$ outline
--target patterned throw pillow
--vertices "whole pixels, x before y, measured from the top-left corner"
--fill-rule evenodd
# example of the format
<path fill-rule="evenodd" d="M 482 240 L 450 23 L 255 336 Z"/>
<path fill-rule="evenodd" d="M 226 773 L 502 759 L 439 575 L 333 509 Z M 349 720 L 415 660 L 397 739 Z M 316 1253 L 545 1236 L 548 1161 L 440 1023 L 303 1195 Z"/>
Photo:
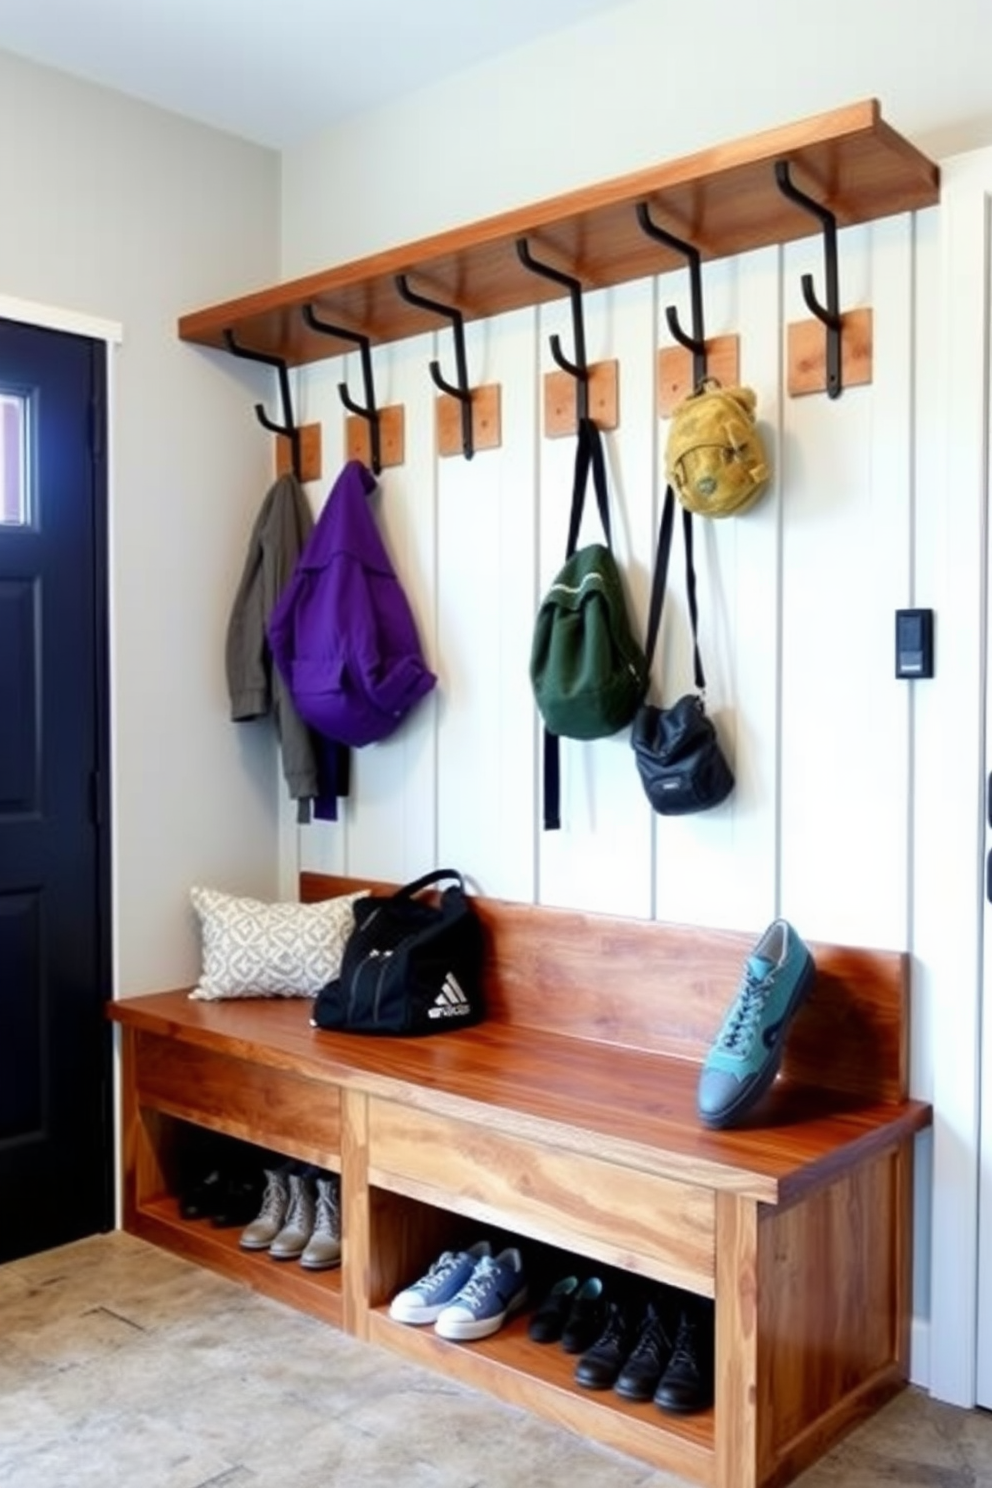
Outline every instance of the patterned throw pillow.
<path fill-rule="evenodd" d="M 202 926 L 202 970 L 199 985 L 188 995 L 197 1001 L 243 997 L 274 996 L 312 997 L 339 973 L 344 946 L 354 925 L 353 903 L 367 890 L 311 904 L 292 902 L 270 904 L 250 898 L 236 898 L 208 888 L 192 887 L 191 899 Z"/>

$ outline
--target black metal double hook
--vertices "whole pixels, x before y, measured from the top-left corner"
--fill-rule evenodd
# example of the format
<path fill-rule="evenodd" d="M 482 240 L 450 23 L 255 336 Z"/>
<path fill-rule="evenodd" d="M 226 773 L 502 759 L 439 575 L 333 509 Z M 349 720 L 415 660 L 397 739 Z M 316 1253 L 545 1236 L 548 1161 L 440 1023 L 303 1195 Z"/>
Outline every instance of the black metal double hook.
<path fill-rule="evenodd" d="M 560 338 L 556 333 L 550 336 L 550 347 L 552 356 L 558 366 L 576 380 L 576 403 L 577 419 L 582 420 L 589 418 L 589 370 L 587 362 L 581 282 L 572 275 L 536 259 L 531 252 L 526 237 L 516 240 L 516 250 L 521 263 L 530 271 L 559 284 L 567 289 L 570 296 L 575 354 L 574 361 L 568 359 L 562 351 Z"/>
<path fill-rule="evenodd" d="M 410 304 L 433 312 L 449 320 L 452 325 L 455 344 L 457 384 L 452 384 L 443 377 L 438 360 L 432 358 L 429 367 L 431 378 L 440 390 L 459 401 L 461 410 L 462 448 L 465 459 L 473 459 L 474 451 L 472 419 L 472 394 L 468 380 L 464 330 L 464 317 L 458 307 L 448 306 L 412 290 L 405 274 L 398 274 L 395 278 L 396 289 L 402 298 Z"/>
<path fill-rule="evenodd" d="M 811 313 L 824 324 L 826 331 L 827 391 L 829 397 L 837 398 L 842 390 L 842 370 L 841 348 L 842 316 L 840 311 L 836 217 L 830 210 L 797 188 L 791 180 L 789 164 L 785 161 L 776 161 L 774 178 L 781 193 L 820 221 L 823 231 L 827 303 L 824 307 L 818 300 L 813 287 L 813 276 L 807 272 L 802 275 L 801 286 L 804 300 Z"/>
<path fill-rule="evenodd" d="M 341 401 L 349 411 L 367 421 L 369 425 L 371 470 L 379 476 L 382 466 L 381 457 L 380 415 L 376 402 L 372 366 L 370 337 L 332 324 L 317 318 L 310 303 L 302 307 L 303 318 L 307 325 L 316 332 L 355 343 L 360 349 L 365 405 L 361 405 L 351 397 L 345 380 L 338 383 L 338 391 Z"/>
<path fill-rule="evenodd" d="M 707 355 L 704 325 L 701 274 L 701 253 L 696 247 L 662 228 L 651 219 L 647 203 L 642 203 L 636 205 L 637 220 L 645 234 L 682 255 L 688 260 L 690 280 L 692 334 L 685 332 L 679 320 L 677 310 L 672 306 L 665 307 L 666 320 L 672 336 L 693 355 L 693 387 L 698 388 L 705 379 L 707 371 Z"/>
<path fill-rule="evenodd" d="M 270 419 L 261 403 L 255 404 L 255 412 L 259 422 L 269 431 L 290 439 L 292 468 L 297 479 L 301 479 L 301 461 L 300 434 L 294 418 L 290 391 L 287 361 L 282 357 L 249 349 L 239 344 L 231 330 L 225 328 L 223 333 L 228 352 L 243 359 L 275 367 L 278 375 L 283 421 L 281 425 Z"/>

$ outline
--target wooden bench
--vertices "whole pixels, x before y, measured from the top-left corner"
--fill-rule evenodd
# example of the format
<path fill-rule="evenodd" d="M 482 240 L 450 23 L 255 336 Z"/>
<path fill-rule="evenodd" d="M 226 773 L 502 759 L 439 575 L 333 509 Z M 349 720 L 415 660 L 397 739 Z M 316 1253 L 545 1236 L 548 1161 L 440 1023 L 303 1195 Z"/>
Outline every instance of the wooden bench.
<path fill-rule="evenodd" d="M 299 1000 L 191 1001 L 183 989 L 115 1003 L 110 1015 L 122 1025 L 124 1228 L 248 1283 L 367 1339 L 700 1484 L 737 1488 L 785 1482 L 906 1383 L 910 1315 L 913 1137 L 932 1119 L 928 1105 L 907 1098 L 908 957 L 894 953 L 815 945 L 817 984 L 791 1030 L 781 1076 L 747 1129 L 715 1134 L 701 1127 L 694 1111 L 699 1065 L 734 992 L 755 937 L 479 899 L 487 940 L 488 1020 L 476 1028 L 425 1040 L 378 1040 L 312 1030 L 308 1004 Z M 525 1314 L 480 1343 L 455 1344 L 388 1318 L 388 1301 L 445 1247 L 478 1239 L 486 1226 L 716 1299 L 716 1376 L 714 1409 L 682 1418 L 575 1386 L 573 1357 L 528 1340 Z M 176 1197 L 175 1145 L 185 1122 L 227 1133 L 341 1172 L 344 1218 L 342 1267 L 316 1274 L 238 1249 L 238 1233 L 181 1220 Z M 309 902 L 360 887 L 358 882 L 305 873 L 300 896 Z"/>

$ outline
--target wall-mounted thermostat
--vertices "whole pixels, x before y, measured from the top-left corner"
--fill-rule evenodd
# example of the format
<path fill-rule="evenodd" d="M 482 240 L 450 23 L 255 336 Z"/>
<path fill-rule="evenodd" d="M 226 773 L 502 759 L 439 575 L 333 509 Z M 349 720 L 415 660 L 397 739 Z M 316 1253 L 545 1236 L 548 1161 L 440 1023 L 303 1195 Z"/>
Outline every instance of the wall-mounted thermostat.
<path fill-rule="evenodd" d="M 933 609 L 921 609 L 896 610 L 896 677 L 905 679 L 928 678 L 933 677 L 934 661 L 933 638 Z"/>

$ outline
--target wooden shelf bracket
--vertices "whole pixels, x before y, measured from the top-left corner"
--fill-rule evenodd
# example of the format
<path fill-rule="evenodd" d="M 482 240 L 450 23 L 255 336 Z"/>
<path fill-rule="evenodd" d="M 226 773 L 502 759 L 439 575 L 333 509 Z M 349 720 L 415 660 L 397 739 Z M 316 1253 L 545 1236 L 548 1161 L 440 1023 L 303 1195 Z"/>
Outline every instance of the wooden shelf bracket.
<path fill-rule="evenodd" d="M 842 393 L 842 348 L 841 343 L 843 319 L 840 311 L 837 239 L 837 223 L 834 213 L 795 186 L 791 179 L 789 163 L 779 159 L 775 164 L 775 178 L 778 188 L 783 195 L 819 220 L 823 231 L 826 288 L 827 301 L 825 306 L 817 300 L 811 273 L 803 274 L 801 284 L 804 299 L 809 310 L 825 326 L 826 346 L 826 392 L 834 400 Z"/>
<path fill-rule="evenodd" d="M 692 354 L 692 370 L 693 390 L 697 389 L 707 376 L 707 351 L 704 324 L 701 276 L 701 255 L 699 249 L 657 225 L 651 218 L 647 202 L 637 203 L 636 214 L 639 225 L 645 234 L 687 258 L 690 278 L 691 312 L 692 332 L 688 334 L 681 326 L 676 308 L 672 306 L 666 307 L 665 315 L 670 332 L 676 341 Z"/>
<path fill-rule="evenodd" d="M 261 402 L 255 405 L 255 412 L 259 422 L 268 430 L 287 439 L 290 445 L 292 470 L 297 479 L 302 479 L 300 432 L 294 418 L 289 383 L 287 362 L 283 357 L 251 350 L 239 344 L 232 330 L 225 328 L 224 334 L 227 350 L 237 357 L 275 367 L 277 371 L 284 424 L 278 424 L 269 418 Z"/>
<path fill-rule="evenodd" d="M 446 383 L 436 362 L 431 365 L 447 432 L 454 433 L 453 455 L 492 447 L 496 425 L 495 385 L 482 409 L 479 389 L 470 390 L 464 363 L 463 324 L 571 296 L 575 346 L 566 357 L 556 336 L 550 346 L 557 368 L 544 378 L 552 382 L 558 434 L 565 432 L 573 406 L 608 428 L 595 371 L 586 361 L 582 308 L 583 289 L 601 290 L 689 265 L 693 325 L 686 330 L 673 306 L 665 311 L 675 343 L 660 350 L 666 366 L 659 376 L 659 409 L 663 413 L 698 382 L 700 373 L 738 380 L 737 336 L 705 340 L 699 264 L 810 236 L 814 217 L 822 228 L 826 266 L 825 300 L 814 294 L 812 276 L 804 274 L 801 288 L 813 317 L 789 327 L 789 394 L 826 391 L 834 399 L 846 388 L 872 381 L 871 310 L 841 311 L 837 286 L 837 230 L 931 207 L 940 200 L 940 169 L 883 121 L 878 100 L 871 98 L 456 228 L 184 315 L 177 326 L 183 340 L 240 353 L 282 369 L 322 360 L 355 347 L 355 333 L 319 334 L 300 311 L 310 305 L 335 326 L 359 326 L 375 347 L 434 331 L 439 314 L 454 326 L 458 384 Z M 282 431 L 260 412 L 265 426 L 284 433 L 279 454 L 307 470 L 307 428 L 296 432 L 285 393 L 287 415 Z M 396 461 L 397 440 L 381 425 L 380 458 L 386 466 Z M 365 436 L 374 427 L 368 393 L 360 416 L 345 420 Z M 657 219 L 687 226 L 691 243 L 656 229 Z M 530 243 L 573 271 L 566 273 L 532 257 Z M 432 287 L 433 300 L 409 289 L 408 277 Z M 793 176 L 815 195 L 793 185 Z"/>
<path fill-rule="evenodd" d="M 775 165 L 780 161 L 832 211 L 840 228 L 925 208 L 940 201 L 939 169 L 883 120 L 877 99 L 869 99 L 519 208 L 181 316 L 178 333 L 185 340 L 225 349 L 224 331 L 231 327 L 243 344 L 284 357 L 290 366 L 327 359 L 334 344 L 311 330 L 298 311 L 309 302 L 336 324 L 359 326 L 377 346 L 418 336 L 433 328 L 437 312 L 420 309 L 397 293 L 397 274 L 408 275 L 460 309 L 466 322 L 500 315 L 562 296 L 571 285 L 535 279 L 520 259 L 519 241 L 536 244 L 598 291 L 683 265 L 685 257 L 646 238 L 634 211 L 643 202 L 664 222 L 691 224 L 691 239 L 707 262 L 806 237 L 812 230 L 810 214 L 784 195 L 776 182 Z"/>
<path fill-rule="evenodd" d="M 434 358 L 429 365 L 430 376 L 440 391 L 457 400 L 460 405 L 461 416 L 462 450 L 464 457 L 470 460 L 474 454 L 472 407 L 472 393 L 468 379 L 463 314 L 457 307 L 446 305 L 411 290 L 406 273 L 399 273 L 395 279 L 396 289 L 401 298 L 413 306 L 435 312 L 451 321 L 455 343 L 457 384 L 452 384 L 443 377 L 438 360 Z"/>
<path fill-rule="evenodd" d="M 554 282 L 566 288 L 570 297 L 575 353 L 575 360 L 571 361 L 562 353 L 560 337 L 554 333 L 550 338 L 550 349 L 556 364 L 576 381 L 576 423 L 589 418 L 589 368 L 587 362 L 581 282 L 575 277 L 536 259 L 531 253 L 526 236 L 516 241 L 516 251 L 521 264 L 531 272 Z"/>
<path fill-rule="evenodd" d="M 381 421 L 376 402 L 371 355 L 370 337 L 318 319 L 311 304 L 302 306 L 303 317 L 309 328 L 319 333 L 355 343 L 360 349 L 365 406 L 356 402 L 350 394 L 345 380 L 338 384 L 339 396 L 346 409 L 368 423 L 370 453 L 370 466 L 374 474 L 378 476 L 382 469 L 381 438 Z"/>

